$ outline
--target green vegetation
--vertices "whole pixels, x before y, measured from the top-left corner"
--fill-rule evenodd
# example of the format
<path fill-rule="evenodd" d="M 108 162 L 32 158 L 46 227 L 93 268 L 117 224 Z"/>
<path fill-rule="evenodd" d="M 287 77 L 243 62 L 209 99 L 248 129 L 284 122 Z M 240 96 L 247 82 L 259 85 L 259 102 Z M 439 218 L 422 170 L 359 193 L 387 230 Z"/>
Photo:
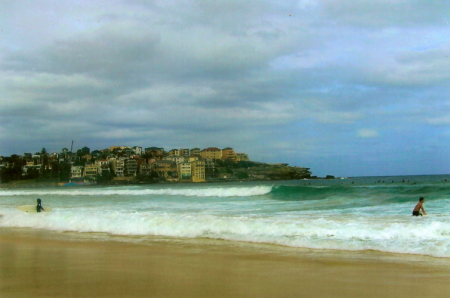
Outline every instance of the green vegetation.
<path fill-rule="evenodd" d="M 288 180 L 310 178 L 311 174 L 309 168 L 293 167 L 288 166 L 288 164 L 268 164 L 259 162 L 245 161 L 232 162 L 230 161 L 215 160 L 216 168 L 216 178 L 226 177 L 226 179 L 243 180 Z"/>

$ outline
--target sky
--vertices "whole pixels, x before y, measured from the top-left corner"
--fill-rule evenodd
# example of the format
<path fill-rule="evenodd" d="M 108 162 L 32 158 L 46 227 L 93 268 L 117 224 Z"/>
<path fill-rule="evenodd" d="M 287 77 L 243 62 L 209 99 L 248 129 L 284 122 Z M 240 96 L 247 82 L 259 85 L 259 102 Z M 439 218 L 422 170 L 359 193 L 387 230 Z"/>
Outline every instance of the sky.
<path fill-rule="evenodd" d="M 428 0 L 282 0 L 213 1 L 209 0 L 85 0 L 2 0 L 0 4 L 0 155 L 7 156 L 29 152 L 60 152 L 74 141 L 74 151 L 87 145 L 91 150 L 120 146 L 162 147 L 167 150 L 178 148 L 233 147 L 237 153 L 247 153 L 251 160 L 311 168 L 312 175 L 356 176 L 450 174 L 450 1 Z"/>

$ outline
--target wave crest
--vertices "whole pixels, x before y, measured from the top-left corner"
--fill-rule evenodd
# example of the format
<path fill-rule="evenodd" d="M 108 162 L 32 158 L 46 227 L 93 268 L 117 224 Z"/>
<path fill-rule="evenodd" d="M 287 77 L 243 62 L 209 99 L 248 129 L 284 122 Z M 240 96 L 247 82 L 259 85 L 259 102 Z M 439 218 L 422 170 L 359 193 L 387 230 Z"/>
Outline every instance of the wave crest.
<path fill-rule="evenodd" d="M 29 195 L 40 196 L 49 195 L 72 196 L 112 196 L 116 195 L 129 196 L 156 195 L 178 196 L 197 197 L 239 197 L 263 195 L 271 192 L 273 186 L 255 186 L 253 187 L 231 187 L 223 188 L 219 187 L 203 188 L 170 188 L 152 189 L 136 188 L 132 189 L 110 188 L 63 189 L 50 189 L 40 190 L 36 189 L 30 190 L 11 190 L 0 192 L 0 196 L 23 196 Z"/>

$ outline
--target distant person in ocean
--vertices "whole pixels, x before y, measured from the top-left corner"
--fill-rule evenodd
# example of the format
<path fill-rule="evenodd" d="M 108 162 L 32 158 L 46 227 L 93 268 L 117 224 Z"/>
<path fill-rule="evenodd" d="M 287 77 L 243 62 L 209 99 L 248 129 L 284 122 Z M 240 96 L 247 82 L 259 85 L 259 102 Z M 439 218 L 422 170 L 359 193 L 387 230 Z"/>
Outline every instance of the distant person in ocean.
<path fill-rule="evenodd" d="M 414 216 L 418 216 L 427 215 L 426 211 L 425 211 L 423 206 L 424 200 L 424 198 L 422 197 L 420 197 L 419 201 L 414 208 L 412 214 Z M 422 210 L 422 213 L 420 213 L 420 210 Z"/>
<path fill-rule="evenodd" d="M 42 206 L 40 197 L 39 199 L 38 197 L 37 202 L 36 211 L 38 212 L 45 211 L 45 210 Z"/>

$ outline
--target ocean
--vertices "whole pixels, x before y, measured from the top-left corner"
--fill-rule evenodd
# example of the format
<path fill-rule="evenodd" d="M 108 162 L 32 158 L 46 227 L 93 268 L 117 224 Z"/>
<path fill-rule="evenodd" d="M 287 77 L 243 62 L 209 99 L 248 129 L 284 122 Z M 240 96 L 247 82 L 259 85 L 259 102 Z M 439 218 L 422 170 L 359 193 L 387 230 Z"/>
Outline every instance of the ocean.
<path fill-rule="evenodd" d="M 373 250 L 390 253 L 425 255 L 444 258 L 450 258 L 450 175 L 426 176 L 360 177 L 342 179 L 190 184 L 162 184 L 102 187 L 98 186 L 0 189 L 0 227 L 10 229 L 30 229 L 58 232 L 74 232 L 89 238 L 105 239 L 119 235 L 123 241 L 133 241 L 159 236 L 175 239 L 215 239 L 256 243 L 263 243 L 290 247 L 355 251 Z M 52 207 L 52 212 L 29 214 L 18 210 L 16 206 L 36 204 L 36 198 L 41 198 L 43 207 Z M 429 216 L 414 217 L 410 214 L 421 196 L 425 197 L 424 207 Z"/>

